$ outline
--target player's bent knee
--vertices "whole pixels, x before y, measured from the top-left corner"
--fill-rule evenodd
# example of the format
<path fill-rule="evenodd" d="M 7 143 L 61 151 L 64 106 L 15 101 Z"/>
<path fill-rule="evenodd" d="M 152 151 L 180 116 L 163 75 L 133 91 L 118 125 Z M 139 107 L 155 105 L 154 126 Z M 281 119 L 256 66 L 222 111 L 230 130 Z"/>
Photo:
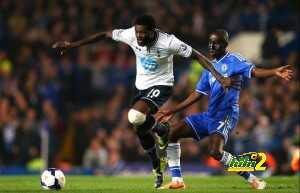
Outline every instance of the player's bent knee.
<path fill-rule="evenodd" d="M 134 109 L 130 109 L 128 113 L 128 120 L 132 125 L 137 126 L 141 125 L 145 122 L 146 118 L 146 115 L 145 114 L 138 111 Z"/>

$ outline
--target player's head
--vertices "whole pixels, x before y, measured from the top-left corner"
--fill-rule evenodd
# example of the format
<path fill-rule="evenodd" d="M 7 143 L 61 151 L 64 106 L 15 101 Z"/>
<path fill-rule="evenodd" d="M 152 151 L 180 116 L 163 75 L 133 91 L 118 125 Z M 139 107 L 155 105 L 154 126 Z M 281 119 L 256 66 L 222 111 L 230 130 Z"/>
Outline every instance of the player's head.
<path fill-rule="evenodd" d="M 220 29 L 218 29 L 216 30 L 210 34 L 209 39 L 209 45 L 208 47 L 210 56 L 214 58 L 218 58 L 223 56 L 225 54 L 227 45 L 228 45 L 229 37 L 228 33 L 226 30 Z"/>
<path fill-rule="evenodd" d="M 155 33 L 156 23 L 154 19 L 151 15 L 144 15 L 137 17 L 134 21 L 135 30 L 137 41 L 139 46 L 145 46 L 151 43 L 153 40 L 155 36 Z"/>

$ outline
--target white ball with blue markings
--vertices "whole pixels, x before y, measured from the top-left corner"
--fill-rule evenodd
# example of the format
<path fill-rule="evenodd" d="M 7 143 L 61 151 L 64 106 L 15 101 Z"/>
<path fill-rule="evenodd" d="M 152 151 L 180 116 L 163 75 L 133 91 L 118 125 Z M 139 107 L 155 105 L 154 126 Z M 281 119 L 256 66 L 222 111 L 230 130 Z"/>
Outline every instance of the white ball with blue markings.
<path fill-rule="evenodd" d="M 50 168 L 48 169 L 43 171 L 42 175 L 41 176 L 41 185 L 43 189 L 50 190 L 58 190 L 62 189 L 65 185 L 65 177 L 62 171 L 58 169 L 54 168 Z"/>

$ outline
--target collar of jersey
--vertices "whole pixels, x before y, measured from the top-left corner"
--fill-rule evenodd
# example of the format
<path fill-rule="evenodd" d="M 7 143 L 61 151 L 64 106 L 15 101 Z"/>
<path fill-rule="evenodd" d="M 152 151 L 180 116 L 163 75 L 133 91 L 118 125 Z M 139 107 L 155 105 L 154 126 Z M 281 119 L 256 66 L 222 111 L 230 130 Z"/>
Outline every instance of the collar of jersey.
<path fill-rule="evenodd" d="M 213 61 L 211 62 L 218 63 L 226 57 L 229 53 L 228 51 L 223 57 L 218 60 L 214 59 L 215 60 L 211 60 Z"/>

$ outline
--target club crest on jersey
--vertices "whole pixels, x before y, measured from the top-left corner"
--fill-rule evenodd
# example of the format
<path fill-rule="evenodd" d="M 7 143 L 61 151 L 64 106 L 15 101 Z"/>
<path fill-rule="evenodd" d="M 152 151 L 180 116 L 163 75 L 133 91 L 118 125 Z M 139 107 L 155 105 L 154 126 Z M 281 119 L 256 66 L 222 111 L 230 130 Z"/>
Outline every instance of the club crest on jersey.
<path fill-rule="evenodd" d="M 226 64 L 222 64 L 221 69 L 221 70 L 224 74 L 228 69 L 228 65 Z"/>

